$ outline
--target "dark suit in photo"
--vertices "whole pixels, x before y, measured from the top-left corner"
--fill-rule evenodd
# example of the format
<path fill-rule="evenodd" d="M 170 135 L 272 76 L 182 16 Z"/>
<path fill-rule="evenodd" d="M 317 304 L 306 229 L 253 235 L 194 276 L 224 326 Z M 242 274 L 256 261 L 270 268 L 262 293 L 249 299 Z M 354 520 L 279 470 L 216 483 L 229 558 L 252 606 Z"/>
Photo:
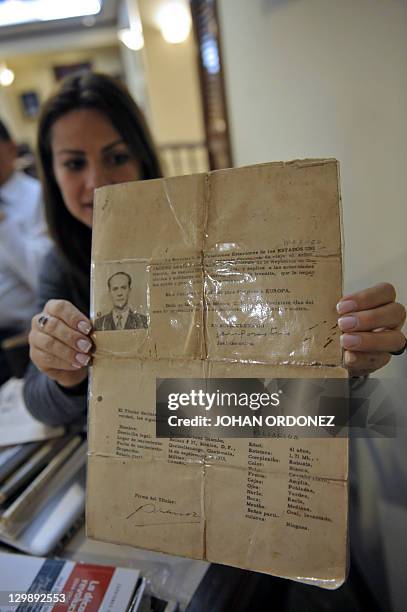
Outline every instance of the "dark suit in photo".
<path fill-rule="evenodd" d="M 124 325 L 122 329 L 126 330 L 135 329 L 148 328 L 147 317 L 143 314 L 135 312 L 130 310 Z M 113 315 L 113 311 L 110 312 L 96 319 L 94 326 L 95 331 L 112 331 L 118 329 L 115 324 Z"/>

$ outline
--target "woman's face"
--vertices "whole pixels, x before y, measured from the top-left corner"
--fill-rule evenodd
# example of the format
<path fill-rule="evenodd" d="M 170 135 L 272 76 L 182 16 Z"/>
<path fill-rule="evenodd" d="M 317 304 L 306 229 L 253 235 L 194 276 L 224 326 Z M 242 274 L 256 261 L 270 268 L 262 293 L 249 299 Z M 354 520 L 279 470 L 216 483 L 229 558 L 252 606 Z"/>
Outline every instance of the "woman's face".
<path fill-rule="evenodd" d="M 128 147 L 106 116 L 97 110 L 87 109 L 80 109 L 71 111 L 57 120 L 52 127 L 51 140 L 51 146 L 53 157 L 53 169 L 56 180 L 67 208 L 74 217 L 89 227 L 92 227 L 93 207 L 93 197 L 95 188 L 118 183 L 140 179 L 141 175 L 140 163 L 133 157 Z"/>

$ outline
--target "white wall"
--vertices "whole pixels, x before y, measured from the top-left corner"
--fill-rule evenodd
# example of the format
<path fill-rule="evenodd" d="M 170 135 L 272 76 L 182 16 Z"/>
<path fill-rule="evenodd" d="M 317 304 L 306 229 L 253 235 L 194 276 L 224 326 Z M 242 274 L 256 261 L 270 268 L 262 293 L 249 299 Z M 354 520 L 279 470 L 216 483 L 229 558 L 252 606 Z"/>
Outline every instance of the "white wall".
<path fill-rule="evenodd" d="M 120 53 L 123 66 L 126 84 L 131 94 L 143 112 L 148 122 L 150 123 L 150 104 L 148 99 L 144 59 L 144 50 L 135 51 L 130 49 L 122 43 L 120 43 Z M 119 30 L 131 27 L 129 26 L 137 27 L 140 17 L 137 0 L 121 0 L 118 7 L 117 27 Z"/>
<path fill-rule="evenodd" d="M 195 44 L 192 32 L 184 43 L 176 44 L 170 44 L 165 42 L 160 32 L 154 28 L 145 25 L 144 29 L 147 88 L 149 94 L 151 127 L 157 144 L 204 141 L 205 137 L 204 132 Z"/>
<path fill-rule="evenodd" d="M 341 161 L 341 169 L 345 240 L 345 290 L 352 291 L 382 280 L 389 280 L 397 286 L 400 301 L 407 303 L 406 267 L 407 263 L 407 202 L 407 1 L 398 0 L 218 0 L 223 47 L 227 95 L 235 165 L 241 165 L 267 161 L 311 157 L 335 157 Z M 385 373 L 407 372 L 407 359 L 395 357 Z"/>

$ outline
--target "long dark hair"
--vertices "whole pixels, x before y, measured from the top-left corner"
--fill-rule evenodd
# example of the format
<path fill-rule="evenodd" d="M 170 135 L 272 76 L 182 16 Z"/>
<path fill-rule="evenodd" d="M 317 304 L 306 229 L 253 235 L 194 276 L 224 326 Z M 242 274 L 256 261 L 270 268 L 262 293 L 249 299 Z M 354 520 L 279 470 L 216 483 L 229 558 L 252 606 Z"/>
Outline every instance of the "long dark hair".
<path fill-rule="evenodd" d="M 51 137 L 52 127 L 56 121 L 68 112 L 79 109 L 93 109 L 105 114 L 142 167 L 142 179 L 158 178 L 162 176 L 160 164 L 147 126 L 140 110 L 125 87 L 107 75 L 89 72 L 66 77 L 60 84 L 57 90 L 43 105 L 38 128 L 38 152 L 46 216 L 50 233 L 66 263 L 78 295 L 79 306 L 89 306 L 90 267 L 91 253 L 91 230 L 71 215 L 65 205 L 53 171 L 53 161 L 51 145 Z"/>

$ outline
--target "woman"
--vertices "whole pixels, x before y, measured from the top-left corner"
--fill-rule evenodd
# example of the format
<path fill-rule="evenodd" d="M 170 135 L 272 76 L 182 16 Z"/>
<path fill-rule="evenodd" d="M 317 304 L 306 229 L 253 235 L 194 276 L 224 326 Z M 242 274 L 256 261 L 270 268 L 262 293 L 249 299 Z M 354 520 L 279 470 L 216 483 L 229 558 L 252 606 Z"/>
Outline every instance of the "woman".
<path fill-rule="evenodd" d="M 87 74 L 68 78 L 63 82 L 59 90 L 44 106 L 39 125 L 40 161 L 48 223 L 56 246 L 46 259 L 40 281 L 40 313 L 33 318 L 30 336 L 30 352 L 33 363 L 28 373 L 25 388 L 25 398 L 28 408 L 36 418 L 52 425 L 69 423 L 85 416 L 87 369 L 92 345 L 89 337 L 91 322 L 85 313 L 89 312 L 90 259 L 93 193 L 95 188 L 105 185 L 140 179 L 155 178 L 161 176 L 159 163 L 146 127 L 136 106 L 127 92 L 108 77 L 95 74 Z M 405 320 L 405 309 L 395 302 L 395 291 L 391 285 L 384 283 L 343 298 L 338 304 L 339 326 L 342 331 L 341 342 L 345 352 L 345 362 L 353 375 L 368 373 L 385 365 L 390 359 L 390 351 L 400 351 L 405 345 L 405 338 L 400 330 Z"/>
<path fill-rule="evenodd" d="M 148 129 L 138 108 L 125 88 L 109 77 L 99 74 L 88 73 L 69 77 L 62 82 L 57 92 L 45 103 L 40 117 L 38 134 L 40 166 L 48 226 L 56 246 L 45 259 L 40 277 L 39 308 L 43 313 L 33 318 L 30 336 L 30 356 L 35 367 L 31 365 L 27 374 L 24 392 L 27 407 L 37 419 L 53 425 L 69 423 L 86 416 L 87 365 L 92 344 L 90 340 L 89 300 L 93 193 L 96 188 L 105 185 L 161 177 L 161 169 Z"/>

